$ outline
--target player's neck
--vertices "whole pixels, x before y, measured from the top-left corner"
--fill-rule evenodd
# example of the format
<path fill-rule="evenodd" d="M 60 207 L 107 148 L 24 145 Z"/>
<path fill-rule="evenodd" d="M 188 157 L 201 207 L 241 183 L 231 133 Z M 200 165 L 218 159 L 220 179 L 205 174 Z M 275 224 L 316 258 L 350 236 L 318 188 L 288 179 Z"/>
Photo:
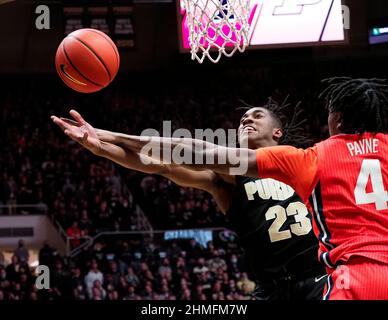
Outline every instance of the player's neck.
<path fill-rule="evenodd" d="M 257 142 L 251 146 L 248 147 L 251 149 L 255 149 L 269 147 L 277 146 L 278 144 L 279 143 L 273 140 L 262 140 Z"/>

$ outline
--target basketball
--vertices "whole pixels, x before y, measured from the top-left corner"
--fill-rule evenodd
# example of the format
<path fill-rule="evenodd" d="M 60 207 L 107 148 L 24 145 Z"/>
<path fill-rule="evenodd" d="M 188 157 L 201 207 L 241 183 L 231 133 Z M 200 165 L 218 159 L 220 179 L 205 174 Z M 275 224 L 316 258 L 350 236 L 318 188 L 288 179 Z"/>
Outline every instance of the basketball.
<path fill-rule="evenodd" d="M 56 69 L 59 75 L 66 85 L 79 92 L 86 93 L 96 92 L 108 86 L 114 79 L 119 69 L 120 59 L 117 48 L 113 41 L 104 33 L 98 30 L 87 28 L 77 30 L 71 33 L 62 41 L 57 50 L 55 61 Z"/>

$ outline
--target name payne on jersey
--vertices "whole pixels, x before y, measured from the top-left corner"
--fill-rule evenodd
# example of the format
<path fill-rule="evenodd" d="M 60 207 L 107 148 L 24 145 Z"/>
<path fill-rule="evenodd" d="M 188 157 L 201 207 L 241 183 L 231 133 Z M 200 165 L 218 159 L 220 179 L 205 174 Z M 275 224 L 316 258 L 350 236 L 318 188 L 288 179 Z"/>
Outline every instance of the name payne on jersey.
<path fill-rule="evenodd" d="M 160 307 L 152 306 L 149 303 L 148 306 L 144 307 L 141 308 L 141 314 L 144 315 L 168 315 L 170 318 L 173 317 L 175 311 L 175 307 L 164 307 L 158 306 Z"/>
<path fill-rule="evenodd" d="M 379 152 L 378 148 L 379 144 L 379 140 L 377 139 L 362 139 L 364 140 L 347 143 L 347 146 L 352 157 L 360 155 L 375 154 Z"/>
<path fill-rule="evenodd" d="M 250 181 L 244 185 L 247 197 L 247 199 L 251 201 L 255 200 L 254 195 L 257 193 L 260 198 L 264 200 L 272 199 L 282 201 L 287 199 L 291 197 L 294 193 L 294 189 L 286 184 L 273 179 L 259 179 L 255 181 Z"/>

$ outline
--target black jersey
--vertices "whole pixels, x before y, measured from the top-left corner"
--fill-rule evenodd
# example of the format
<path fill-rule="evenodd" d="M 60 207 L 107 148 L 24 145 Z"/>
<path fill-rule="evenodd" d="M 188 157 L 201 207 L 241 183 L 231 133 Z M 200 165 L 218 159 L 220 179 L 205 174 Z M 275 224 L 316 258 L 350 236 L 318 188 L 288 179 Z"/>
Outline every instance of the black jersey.
<path fill-rule="evenodd" d="M 318 242 L 314 235 L 310 213 L 302 201 L 290 186 L 272 179 L 256 179 L 237 176 L 235 194 L 227 213 L 227 217 L 230 224 L 229 228 L 237 233 L 240 245 L 244 249 L 247 263 L 251 273 L 259 282 L 264 281 L 281 279 L 282 277 L 297 276 L 305 277 L 312 276 L 311 270 L 315 274 L 325 274 L 324 269 L 317 260 Z"/>

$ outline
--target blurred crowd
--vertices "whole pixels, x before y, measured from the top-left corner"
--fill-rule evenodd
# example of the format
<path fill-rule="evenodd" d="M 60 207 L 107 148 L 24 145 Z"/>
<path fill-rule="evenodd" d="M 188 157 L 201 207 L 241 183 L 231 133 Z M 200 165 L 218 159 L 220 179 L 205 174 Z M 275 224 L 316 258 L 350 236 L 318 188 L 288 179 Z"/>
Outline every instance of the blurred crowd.
<path fill-rule="evenodd" d="M 0 165 L 0 215 L 16 214 L 15 205 L 47 205 L 48 212 L 71 239 L 71 249 L 76 248 L 87 238 L 105 231 L 137 231 L 145 228 L 135 213 L 138 204 L 155 230 L 214 227 L 226 226 L 226 221 L 209 194 L 190 188 L 180 188 L 165 178 L 138 173 L 124 169 L 104 159 L 96 157 L 68 139 L 50 120 L 51 115 L 67 116 L 69 109 L 76 108 L 93 126 L 115 131 L 137 134 L 148 128 L 161 130 L 164 120 L 171 121 L 173 129 L 186 128 L 192 132 L 196 129 L 237 128 L 242 111 L 237 108 L 248 105 L 259 106 L 270 96 L 280 101 L 288 96 L 292 105 L 301 99 L 306 121 L 303 125 L 307 135 L 316 141 L 326 137 L 325 113 L 316 98 L 319 79 L 310 77 L 312 70 L 305 71 L 295 66 L 290 77 L 281 66 L 270 68 L 262 67 L 218 70 L 217 77 L 210 73 L 205 76 L 201 73 L 194 74 L 183 81 L 177 76 L 168 81 L 162 74 L 146 73 L 128 78 L 121 75 L 106 89 L 92 95 L 79 94 L 68 89 L 54 75 L 9 79 L 4 82 L 0 102 L 1 136 Z M 81 300 L 152 299 L 201 299 L 205 300 L 246 299 L 246 293 L 253 288 L 244 269 L 242 255 L 238 248 L 216 247 L 210 243 L 206 248 L 192 242 L 182 247 L 176 242 L 162 244 L 151 241 L 121 241 L 108 245 L 98 242 L 92 248 L 82 251 L 75 260 L 62 257 L 46 243 L 39 252 L 39 263 L 48 265 L 52 269 L 50 290 L 37 291 L 33 285 L 36 277 L 29 269 L 22 254 L 15 252 L 10 264 L 6 266 L 0 254 L 0 299 L 57 299 L 68 298 Z"/>
<path fill-rule="evenodd" d="M 63 257 L 46 242 L 39 251 L 39 264 L 48 266 L 50 271 L 49 289 L 38 290 L 35 284 L 36 276 L 27 265 L 28 253 L 22 242 L 14 252 L 11 263 L 6 265 L 0 259 L 0 300 L 141 300 L 242 300 L 251 299 L 249 294 L 254 288 L 254 283 L 250 281 L 246 272 L 242 252 L 233 242 L 225 242 L 216 246 L 210 240 L 205 247 L 201 245 L 193 239 L 182 241 L 160 241 L 154 242 L 151 238 L 141 237 L 137 239 L 121 240 L 108 244 L 102 241 L 95 242 L 93 246 L 83 251 L 76 257 L 72 259 Z"/>
<path fill-rule="evenodd" d="M 196 128 L 236 128 L 242 111 L 236 111 L 244 102 L 254 105 L 266 100 L 273 88 L 265 69 L 252 70 L 244 69 L 233 72 L 234 77 L 247 80 L 237 88 L 233 83 L 226 81 L 224 86 L 211 82 L 205 88 L 194 80 L 186 84 L 175 81 L 173 85 L 161 85 L 157 77 L 150 84 L 147 75 L 136 84 L 118 80 L 119 85 L 114 85 L 95 95 L 80 95 L 66 88 L 59 80 L 55 83 L 50 77 L 33 81 L 27 78 L 17 87 L 10 81 L 1 98 L 1 140 L 0 164 L 3 169 L 0 176 L 0 214 L 14 214 L 12 207 L 5 208 L 1 205 L 46 204 L 50 213 L 70 237 L 91 236 L 103 231 L 140 230 L 141 226 L 134 213 L 135 204 L 139 203 L 156 229 L 185 228 L 218 225 L 224 220 L 210 196 L 200 191 L 179 188 L 164 179 L 136 173 L 117 167 L 107 160 L 96 157 L 65 137 L 56 126 L 51 123 L 50 114 L 66 116 L 70 108 L 77 108 L 91 124 L 111 130 L 137 134 L 148 128 L 161 129 L 163 120 L 171 120 L 173 129 L 186 128 L 192 131 Z M 129 200 L 128 189 L 135 195 L 134 202 Z M 284 97 L 279 88 L 273 94 Z M 148 83 L 148 88 L 141 87 L 144 82 Z"/>

